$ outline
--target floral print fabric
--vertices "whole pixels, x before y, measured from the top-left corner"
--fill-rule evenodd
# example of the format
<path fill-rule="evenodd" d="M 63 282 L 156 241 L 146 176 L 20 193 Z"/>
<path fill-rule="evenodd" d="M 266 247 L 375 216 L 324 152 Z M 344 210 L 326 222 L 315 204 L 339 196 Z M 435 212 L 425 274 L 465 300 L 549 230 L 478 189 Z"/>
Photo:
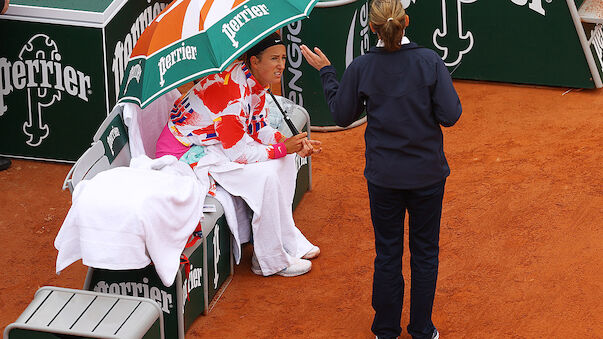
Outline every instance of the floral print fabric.
<path fill-rule="evenodd" d="M 260 85 L 243 62 L 237 62 L 230 66 L 225 71 L 205 77 L 198 83 L 184 96 L 176 101 L 170 115 L 168 126 L 174 137 L 186 146 L 197 145 L 209 146 L 220 143 L 227 157 L 232 161 L 243 164 L 263 161 L 276 158 L 278 154 L 272 145 L 278 143 L 284 137 L 266 123 L 268 112 L 265 100 L 266 89 Z"/>

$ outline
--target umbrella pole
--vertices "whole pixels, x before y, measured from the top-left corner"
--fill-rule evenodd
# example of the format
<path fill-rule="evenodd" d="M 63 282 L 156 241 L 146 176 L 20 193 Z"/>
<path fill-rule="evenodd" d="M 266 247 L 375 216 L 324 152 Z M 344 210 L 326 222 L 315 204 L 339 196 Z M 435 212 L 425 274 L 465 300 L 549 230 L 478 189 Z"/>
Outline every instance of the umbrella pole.
<path fill-rule="evenodd" d="M 270 89 L 268 89 L 268 92 L 272 98 L 278 108 L 282 114 L 284 118 L 284 119 L 287 124 L 293 135 L 296 135 L 300 133 L 295 126 L 291 120 L 284 111 L 280 105 Z"/>

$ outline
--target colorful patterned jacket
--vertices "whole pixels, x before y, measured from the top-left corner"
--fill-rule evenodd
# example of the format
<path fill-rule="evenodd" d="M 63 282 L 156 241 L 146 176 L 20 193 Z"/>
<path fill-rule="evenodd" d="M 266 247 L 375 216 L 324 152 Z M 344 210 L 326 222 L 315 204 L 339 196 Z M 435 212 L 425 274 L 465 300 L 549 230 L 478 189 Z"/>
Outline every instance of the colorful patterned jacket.
<path fill-rule="evenodd" d="M 263 161 L 276 158 L 275 151 L 272 145 L 278 143 L 283 137 L 280 133 L 266 124 L 268 111 L 265 101 L 266 89 L 260 85 L 243 62 L 237 62 L 230 66 L 223 72 L 205 77 L 198 83 L 184 96 L 175 102 L 174 107 L 171 112 L 168 127 L 177 140 L 186 146 L 197 145 L 207 146 L 221 143 L 225 153 L 230 160 L 239 163 L 250 163 Z"/>

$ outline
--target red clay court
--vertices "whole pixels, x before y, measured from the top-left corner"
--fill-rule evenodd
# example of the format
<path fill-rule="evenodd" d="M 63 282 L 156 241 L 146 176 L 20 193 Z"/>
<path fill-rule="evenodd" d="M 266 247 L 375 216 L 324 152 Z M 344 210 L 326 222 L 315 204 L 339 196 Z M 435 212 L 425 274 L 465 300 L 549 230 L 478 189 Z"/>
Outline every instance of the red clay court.
<path fill-rule="evenodd" d="M 444 338 L 603 338 L 603 255 L 603 152 L 603 91 L 517 86 L 502 84 L 454 81 L 465 111 L 457 125 L 445 130 L 445 148 L 452 171 L 447 183 L 442 220 L 440 270 L 434 309 L 434 322 Z M 314 133 L 312 137 L 323 141 L 323 153 L 313 157 L 313 190 L 307 193 L 294 214 L 298 227 L 323 251 L 309 274 L 297 278 L 259 277 L 250 272 L 251 247 L 246 246 L 241 265 L 236 266 L 233 280 L 209 315 L 200 317 L 187 332 L 188 338 L 373 338 L 370 329 L 373 313 L 370 303 L 374 248 L 365 181 L 362 174 L 364 163 L 364 126 L 333 133 Z M 71 195 L 60 188 L 71 165 L 15 160 L 11 168 L 0 173 L 0 232 L 2 239 L 0 289 L 0 325 L 2 330 L 22 313 L 38 288 L 45 285 L 75 288 L 83 287 L 86 269 L 80 261 L 57 276 L 54 272 L 56 253 L 52 243 L 70 207 Z M 404 272 L 409 279 L 408 251 L 405 247 Z M 406 298 L 402 326 L 408 322 L 408 302 Z"/>

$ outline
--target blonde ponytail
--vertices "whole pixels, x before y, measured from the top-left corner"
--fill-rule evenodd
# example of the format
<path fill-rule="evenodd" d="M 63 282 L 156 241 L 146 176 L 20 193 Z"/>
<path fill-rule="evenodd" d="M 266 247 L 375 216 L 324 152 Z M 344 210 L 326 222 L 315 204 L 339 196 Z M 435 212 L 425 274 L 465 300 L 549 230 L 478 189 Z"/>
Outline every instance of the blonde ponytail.
<path fill-rule="evenodd" d="M 400 0 L 373 0 L 371 4 L 369 18 L 380 39 L 383 41 L 385 49 L 388 51 L 397 51 L 401 46 L 401 42 L 404 32 L 406 20 L 405 21 L 406 14 L 404 9 Z"/>

